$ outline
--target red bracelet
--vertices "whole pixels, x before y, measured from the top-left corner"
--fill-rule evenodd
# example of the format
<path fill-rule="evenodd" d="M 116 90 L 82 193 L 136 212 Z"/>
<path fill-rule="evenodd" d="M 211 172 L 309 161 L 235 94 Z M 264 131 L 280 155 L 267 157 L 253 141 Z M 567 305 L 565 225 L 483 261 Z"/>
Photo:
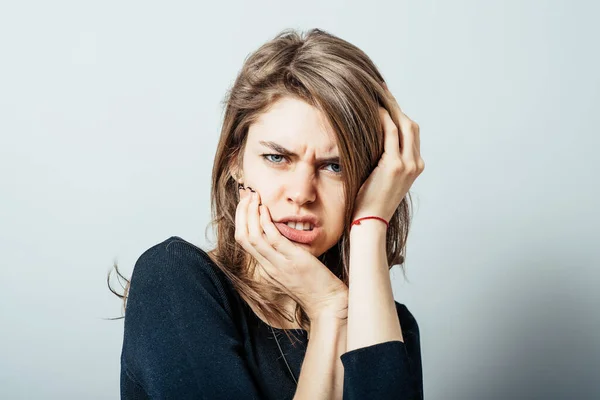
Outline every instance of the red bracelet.
<path fill-rule="evenodd" d="M 388 226 L 389 228 L 389 223 L 384 219 L 379 217 L 373 216 L 368 216 L 366 217 L 358 218 L 352 222 L 351 227 L 354 225 L 361 225 L 360 222 L 361 220 L 370 219 L 376 219 L 381 221 L 385 223 L 387 228 Z"/>

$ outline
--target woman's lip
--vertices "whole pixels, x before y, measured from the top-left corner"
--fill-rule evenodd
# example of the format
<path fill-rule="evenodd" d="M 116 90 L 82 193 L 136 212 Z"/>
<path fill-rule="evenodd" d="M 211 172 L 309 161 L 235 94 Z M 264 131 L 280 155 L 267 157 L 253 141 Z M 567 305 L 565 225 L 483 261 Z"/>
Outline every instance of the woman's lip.
<path fill-rule="evenodd" d="M 281 234 L 290 240 L 295 242 L 308 244 L 314 241 L 319 235 L 320 227 L 315 226 L 312 231 L 302 231 L 289 227 L 286 223 L 276 222 L 275 225 Z"/>

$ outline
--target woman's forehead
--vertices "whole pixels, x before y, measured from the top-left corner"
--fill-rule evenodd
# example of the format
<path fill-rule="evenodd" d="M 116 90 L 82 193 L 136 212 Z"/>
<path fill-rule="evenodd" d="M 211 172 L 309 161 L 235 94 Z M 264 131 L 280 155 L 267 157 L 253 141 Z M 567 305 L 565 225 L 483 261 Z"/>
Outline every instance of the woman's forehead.
<path fill-rule="evenodd" d="M 320 153 L 329 155 L 337 152 L 337 146 L 336 137 L 327 120 L 318 109 L 300 100 L 286 97 L 277 102 L 257 119 L 249 128 L 248 141 L 260 146 L 266 142 L 274 142 L 292 151 L 300 151 L 304 148 L 314 149 Z"/>
<path fill-rule="evenodd" d="M 283 131 L 276 134 L 266 134 L 256 131 L 249 134 L 247 144 L 256 149 L 261 150 L 272 150 L 284 155 L 295 156 L 301 156 L 306 152 L 318 154 L 321 157 L 333 157 L 339 155 L 336 143 L 334 138 L 329 138 L 325 133 L 308 135 L 298 134 L 287 134 Z M 315 136 L 321 136 L 317 140 Z"/>

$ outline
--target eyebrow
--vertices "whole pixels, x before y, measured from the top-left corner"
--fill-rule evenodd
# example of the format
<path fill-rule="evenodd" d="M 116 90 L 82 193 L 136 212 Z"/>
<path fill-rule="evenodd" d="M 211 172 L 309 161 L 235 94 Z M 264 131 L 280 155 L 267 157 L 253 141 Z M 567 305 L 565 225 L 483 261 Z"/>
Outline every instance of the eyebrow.
<path fill-rule="evenodd" d="M 285 156 L 292 157 L 299 157 L 297 154 L 272 141 L 259 141 L 260 144 L 269 148 Z M 340 160 L 339 156 L 335 156 L 331 157 L 328 157 L 317 159 L 320 162 L 326 162 L 339 164 Z"/>

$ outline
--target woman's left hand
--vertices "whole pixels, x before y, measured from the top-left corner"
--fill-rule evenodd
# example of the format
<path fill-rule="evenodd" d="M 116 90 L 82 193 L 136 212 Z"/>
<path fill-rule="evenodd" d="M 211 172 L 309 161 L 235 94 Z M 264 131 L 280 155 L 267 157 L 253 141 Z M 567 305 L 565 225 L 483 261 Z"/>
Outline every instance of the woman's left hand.
<path fill-rule="evenodd" d="M 395 124 L 387 110 L 379 106 L 380 115 L 384 131 L 384 151 L 377 165 L 368 178 L 361 187 L 357 195 L 353 220 L 367 216 L 378 216 L 389 222 L 401 201 L 405 197 L 416 178 L 423 172 L 425 166 L 420 154 L 420 148 L 419 125 L 410 119 L 403 113 L 395 99 L 384 84 L 394 106 L 393 112 L 399 119 L 399 129 Z"/>

